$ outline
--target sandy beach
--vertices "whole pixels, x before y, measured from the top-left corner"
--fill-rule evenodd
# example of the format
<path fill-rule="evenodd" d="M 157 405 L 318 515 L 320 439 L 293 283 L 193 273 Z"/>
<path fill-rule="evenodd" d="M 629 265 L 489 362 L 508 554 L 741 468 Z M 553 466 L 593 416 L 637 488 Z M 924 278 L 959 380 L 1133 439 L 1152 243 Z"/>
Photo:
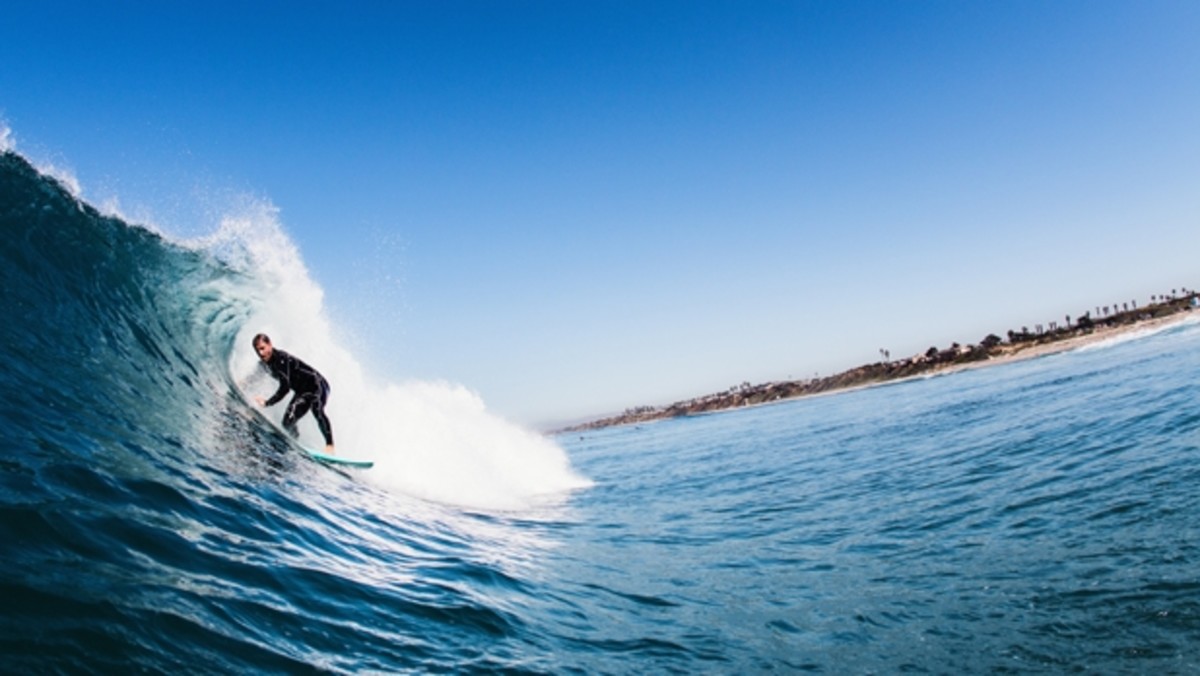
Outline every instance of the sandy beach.
<path fill-rule="evenodd" d="M 1075 336 L 1041 344 L 1028 345 L 1004 346 L 1004 353 L 981 362 L 968 364 L 948 366 L 948 370 L 956 367 L 969 368 L 1001 364 L 1019 360 L 1035 358 L 1057 353 L 1070 351 L 1110 341 L 1142 335 L 1148 335 L 1169 329 L 1178 324 L 1200 321 L 1200 312 L 1183 311 L 1169 316 L 1143 320 L 1131 324 L 1112 326 L 1097 326 L 1092 333 Z"/>

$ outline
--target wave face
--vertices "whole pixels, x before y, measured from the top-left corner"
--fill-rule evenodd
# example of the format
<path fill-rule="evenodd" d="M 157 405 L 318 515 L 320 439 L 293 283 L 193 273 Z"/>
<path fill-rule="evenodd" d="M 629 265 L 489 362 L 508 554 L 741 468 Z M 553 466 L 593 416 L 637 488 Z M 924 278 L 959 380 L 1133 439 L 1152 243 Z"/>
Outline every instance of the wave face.
<path fill-rule="evenodd" d="M 129 226 L 76 200 L 57 182 L 42 176 L 18 155 L 7 153 L 0 157 L 0 226 L 3 230 L 0 281 L 5 322 L 0 325 L 4 428 L 9 446 L 53 463 L 68 457 L 102 466 L 139 467 L 159 472 L 196 460 L 197 440 L 230 432 L 249 443 L 271 445 L 261 425 L 248 424 L 226 367 L 233 340 L 247 311 L 229 291 L 239 283 L 239 276 L 229 267 L 215 265 L 201 252 L 173 245 L 146 229 Z"/>

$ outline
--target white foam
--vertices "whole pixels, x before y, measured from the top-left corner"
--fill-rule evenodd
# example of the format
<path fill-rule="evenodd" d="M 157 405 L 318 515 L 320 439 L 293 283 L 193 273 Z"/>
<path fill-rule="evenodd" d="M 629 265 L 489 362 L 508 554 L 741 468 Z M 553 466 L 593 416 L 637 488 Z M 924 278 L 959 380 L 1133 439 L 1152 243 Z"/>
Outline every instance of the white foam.
<path fill-rule="evenodd" d="M 110 196 L 95 205 L 101 214 L 119 219 L 127 223 L 131 223 L 135 221 L 123 211 L 119 199 L 114 196 Z"/>
<path fill-rule="evenodd" d="M 1133 330 L 1081 346 L 1077 351 L 1086 352 L 1105 349 L 1156 335 L 1179 327 L 1200 324 L 1200 316 L 1184 316 L 1176 321 L 1170 321 L 1151 327 Z"/>
<path fill-rule="evenodd" d="M 55 180 L 67 190 L 77 200 L 82 198 L 82 190 L 80 182 L 73 171 L 56 165 L 48 161 L 36 162 L 34 167 L 42 174 Z M 16 152 L 16 142 L 12 130 L 4 120 L 0 118 L 0 152 Z"/>
<path fill-rule="evenodd" d="M 14 152 L 16 148 L 11 129 L 3 120 L 0 120 L 0 152 Z"/>
<path fill-rule="evenodd" d="M 250 345 L 254 334 L 268 333 L 274 344 L 314 366 L 330 381 L 332 393 L 327 411 L 333 425 L 338 454 L 375 460 L 375 468 L 362 475 L 371 482 L 406 494 L 445 503 L 482 508 L 517 509 L 591 483 L 573 470 L 564 451 L 550 440 L 490 413 L 477 395 L 461 385 L 442 382 L 377 383 L 365 372 L 357 358 L 339 345 L 323 307 L 323 290 L 312 280 L 299 253 L 279 224 L 277 208 L 260 202 L 223 221 L 218 232 L 203 242 L 208 249 L 252 272 L 255 280 L 250 317 L 237 338 L 230 368 L 238 380 L 257 370 L 257 356 Z M 300 421 L 301 441 L 315 448 L 323 444 L 314 420 L 307 416 Z M 246 397 L 271 394 L 276 383 L 262 379 Z M 279 403 L 267 413 L 278 424 L 285 406 Z"/>
<path fill-rule="evenodd" d="M 57 182 L 65 189 L 77 200 L 81 200 L 83 194 L 81 185 L 78 179 L 72 170 L 49 163 L 46 163 L 36 167 L 40 173 L 53 179 Z"/>

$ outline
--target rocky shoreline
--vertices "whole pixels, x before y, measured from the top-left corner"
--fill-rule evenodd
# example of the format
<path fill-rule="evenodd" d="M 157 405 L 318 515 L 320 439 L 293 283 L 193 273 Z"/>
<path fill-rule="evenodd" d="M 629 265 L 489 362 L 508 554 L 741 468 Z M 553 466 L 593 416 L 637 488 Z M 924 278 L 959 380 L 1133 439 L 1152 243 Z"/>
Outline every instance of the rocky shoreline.
<path fill-rule="evenodd" d="M 568 433 L 710 413 L 857 388 L 873 386 L 905 379 L 1030 358 L 1072 349 L 1134 330 L 1146 329 L 1181 320 L 1200 306 L 1200 300 L 1194 291 L 1183 290 L 1152 299 L 1150 305 L 1138 309 L 1136 302 L 1096 309 L 1096 317 L 1090 312 L 1072 322 L 1069 316 L 1063 326 L 1051 322 L 1048 328 L 1038 325 L 1032 333 L 1025 327 L 1019 332 L 1009 330 L 1007 339 L 991 334 L 975 345 L 962 346 L 956 343 L 945 349 L 931 348 L 924 353 L 896 361 L 886 360 L 861 366 L 824 378 L 772 382 L 755 385 L 744 383 L 728 390 L 659 407 L 645 406 L 628 409 L 622 413 L 559 429 L 553 433 Z"/>

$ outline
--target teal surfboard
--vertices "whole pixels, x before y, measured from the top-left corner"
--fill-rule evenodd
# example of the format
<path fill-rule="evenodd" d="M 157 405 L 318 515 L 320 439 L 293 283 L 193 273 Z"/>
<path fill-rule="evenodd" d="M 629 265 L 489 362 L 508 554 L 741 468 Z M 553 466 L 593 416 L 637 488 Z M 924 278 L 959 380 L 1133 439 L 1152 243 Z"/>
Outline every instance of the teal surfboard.
<path fill-rule="evenodd" d="M 336 465 L 366 469 L 373 467 L 373 461 L 361 460 L 356 460 L 340 456 L 329 455 L 301 446 L 301 450 L 310 457 L 321 462 Z"/>

